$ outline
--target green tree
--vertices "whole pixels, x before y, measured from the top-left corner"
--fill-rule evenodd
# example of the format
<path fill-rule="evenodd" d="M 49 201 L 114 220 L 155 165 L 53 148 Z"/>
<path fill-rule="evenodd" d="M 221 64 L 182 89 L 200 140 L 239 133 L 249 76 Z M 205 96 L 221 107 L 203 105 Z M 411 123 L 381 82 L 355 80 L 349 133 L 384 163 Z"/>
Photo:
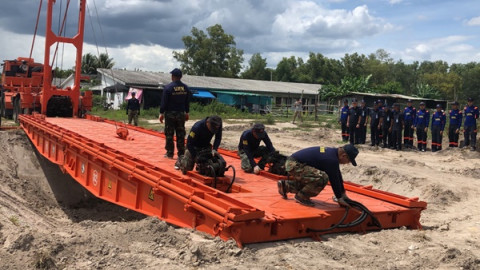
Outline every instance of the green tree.
<path fill-rule="evenodd" d="M 246 79 L 265 80 L 270 80 L 270 72 L 266 69 L 267 63 L 266 58 L 262 58 L 260 54 L 261 53 L 256 53 L 254 54 L 253 54 L 249 61 L 249 65 L 247 69 L 243 72 L 241 77 Z"/>
<path fill-rule="evenodd" d="M 97 58 L 96 56 L 97 68 L 100 68 L 109 69 L 113 68 L 114 64 L 115 64 L 112 57 L 111 59 L 107 53 L 101 53 Z"/>
<path fill-rule="evenodd" d="M 92 54 L 90 53 L 86 53 L 88 54 L 83 55 L 82 59 L 82 63 L 81 72 L 84 74 L 96 74 L 97 65 L 97 61 L 96 57 Z"/>
<path fill-rule="evenodd" d="M 66 78 L 70 76 L 70 75 L 74 73 L 74 71 L 73 69 L 69 69 L 65 70 L 61 69 L 58 67 L 57 66 L 54 70 L 54 76 L 57 78 Z"/>
<path fill-rule="evenodd" d="M 108 54 L 104 53 L 102 53 L 97 57 L 90 53 L 88 53 L 82 56 L 82 65 L 81 72 L 84 74 L 97 74 L 97 68 L 102 68 L 109 69 L 113 68 L 114 64 L 113 58 L 110 58 Z"/>
<path fill-rule="evenodd" d="M 236 44 L 233 35 L 225 33 L 221 25 L 217 24 L 206 28 L 207 33 L 195 27 L 191 29 L 191 36 L 181 37 L 186 49 L 182 52 L 174 51 L 173 54 L 175 59 L 179 61 L 184 72 L 189 74 L 222 77 L 237 77 L 241 69 L 241 64 L 243 61 L 243 50 L 240 50 L 235 47 Z"/>
<path fill-rule="evenodd" d="M 298 65 L 297 59 L 293 56 L 289 58 L 284 57 L 277 65 L 276 70 L 276 80 L 278 81 L 291 82 L 297 82 L 296 73 L 296 72 Z"/>
<path fill-rule="evenodd" d="M 437 89 L 436 89 L 430 85 L 421 83 L 416 86 L 416 96 L 425 98 L 436 99 L 440 98 L 441 94 L 439 93 Z"/>

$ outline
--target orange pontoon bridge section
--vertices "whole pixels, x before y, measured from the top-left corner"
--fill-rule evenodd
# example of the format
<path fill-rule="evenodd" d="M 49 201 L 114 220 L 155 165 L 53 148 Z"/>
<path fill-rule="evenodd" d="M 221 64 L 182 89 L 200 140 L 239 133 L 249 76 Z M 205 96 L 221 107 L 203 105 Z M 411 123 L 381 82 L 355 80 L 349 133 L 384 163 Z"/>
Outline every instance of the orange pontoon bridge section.
<path fill-rule="evenodd" d="M 280 176 L 264 172 L 259 175 L 247 174 L 240 170 L 240 161 L 235 152 L 219 149 L 228 164 L 237 168 L 235 180 L 232 185 L 233 172 L 230 170 L 216 181 L 192 171 L 185 175 L 174 169 L 174 160 L 164 158 L 165 135 L 156 131 L 131 126 L 93 116 L 87 116 L 87 119 L 71 118 L 46 118 L 43 114 L 20 115 L 21 126 L 40 153 L 71 176 L 94 195 L 105 200 L 147 215 L 154 216 L 169 223 L 182 227 L 193 228 L 219 237 L 225 240 L 233 238 L 240 247 L 244 244 L 307 237 L 317 238 L 320 234 L 336 232 L 364 232 L 370 230 L 378 230 L 370 217 L 352 227 L 339 226 L 329 230 L 334 225 L 339 223 L 345 217 L 343 224 L 357 220 L 362 213 L 353 209 L 345 216 L 346 210 L 332 200 L 333 193 L 329 185 L 314 199 L 315 207 L 306 207 L 295 202 L 291 193 L 286 201 L 278 194 L 277 183 Z M 345 187 L 350 198 L 363 204 L 371 211 L 384 228 L 395 228 L 404 226 L 414 229 L 421 229 L 419 221 L 422 210 L 426 209 L 426 203 L 415 198 L 409 198 L 352 183 L 346 182 Z M 127 128 L 129 134 L 127 140 L 119 138 L 116 131 L 121 126 Z"/>

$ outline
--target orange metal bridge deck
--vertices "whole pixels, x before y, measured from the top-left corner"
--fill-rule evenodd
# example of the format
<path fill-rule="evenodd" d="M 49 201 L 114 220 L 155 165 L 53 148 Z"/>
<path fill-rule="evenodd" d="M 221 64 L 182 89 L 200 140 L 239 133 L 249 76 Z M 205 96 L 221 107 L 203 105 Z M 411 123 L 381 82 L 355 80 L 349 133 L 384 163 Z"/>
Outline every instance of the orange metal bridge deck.
<path fill-rule="evenodd" d="M 316 207 L 306 207 L 296 203 L 290 194 L 288 200 L 283 200 L 277 191 L 276 181 L 281 177 L 264 172 L 259 175 L 247 174 L 240 170 L 240 161 L 235 152 L 219 149 L 227 162 L 237 168 L 236 178 L 230 193 L 224 193 L 231 180 L 232 172 L 228 171 L 225 177 L 219 178 L 216 190 L 212 186 L 213 179 L 190 171 L 186 176 L 173 169 L 175 160 L 163 158 L 165 141 L 163 134 L 129 125 L 129 140 L 123 140 L 116 136 L 117 123 L 92 116 L 87 119 L 57 118 L 46 118 L 41 115 L 28 116 L 23 114 L 20 118 L 22 127 L 40 153 L 51 161 L 55 163 L 96 196 L 106 200 L 142 213 L 153 216 L 179 226 L 194 228 L 225 239 L 234 238 L 239 245 L 250 243 L 305 237 L 318 237 L 317 233 L 308 232 L 307 228 L 318 229 L 326 229 L 337 223 L 346 211 L 332 201 L 333 192 L 329 186 L 313 200 Z M 364 203 L 381 223 L 383 228 L 392 228 L 404 226 L 411 228 L 422 228 L 419 222 L 421 211 L 426 208 L 426 203 L 415 198 L 409 198 L 347 182 L 345 186 L 349 198 Z M 356 227 L 332 230 L 328 232 L 351 231 L 362 231 L 378 229 L 367 219 Z M 360 214 L 355 211 L 350 211 L 346 222 L 356 219 Z"/>

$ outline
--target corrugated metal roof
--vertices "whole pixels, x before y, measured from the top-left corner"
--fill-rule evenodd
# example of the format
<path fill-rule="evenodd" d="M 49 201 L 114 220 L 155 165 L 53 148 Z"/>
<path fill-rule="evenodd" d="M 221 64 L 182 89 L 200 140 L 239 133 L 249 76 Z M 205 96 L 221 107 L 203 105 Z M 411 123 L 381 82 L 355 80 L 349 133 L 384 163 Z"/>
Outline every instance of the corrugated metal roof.
<path fill-rule="evenodd" d="M 182 81 L 193 88 L 225 90 L 255 92 L 259 93 L 300 94 L 304 91 L 304 94 L 312 95 L 316 95 L 321 87 L 321 84 L 292 83 L 288 82 L 267 81 L 243 79 L 227 78 L 199 76 L 189 75 L 184 75 Z M 98 72 L 117 81 L 130 85 L 132 84 L 149 86 L 152 88 L 161 88 L 165 85 L 171 82 L 171 74 L 160 72 L 151 72 L 120 70 L 98 69 Z"/>
<path fill-rule="evenodd" d="M 350 92 L 350 93 L 343 96 L 343 97 L 351 95 L 359 95 L 377 97 L 388 97 L 393 98 L 404 99 L 409 100 L 407 99 L 423 101 L 426 100 L 438 101 L 445 102 L 445 100 L 435 99 L 426 98 L 410 96 L 399 94 L 392 94 L 372 93 L 354 92 Z"/>

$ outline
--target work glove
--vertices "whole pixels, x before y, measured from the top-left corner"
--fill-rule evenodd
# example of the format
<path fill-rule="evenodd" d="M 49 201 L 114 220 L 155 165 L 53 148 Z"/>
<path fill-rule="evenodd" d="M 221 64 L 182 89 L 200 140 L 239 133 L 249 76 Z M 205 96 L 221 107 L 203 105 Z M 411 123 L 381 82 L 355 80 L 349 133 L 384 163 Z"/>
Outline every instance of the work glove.
<path fill-rule="evenodd" d="M 160 123 L 163 123 L 164 118 L 164 114 L 160 114 L 159 119 Z"/>
<path fill-rule="evenodd" d="M 188 121 L 189 119 L 189 113 L 186 113 L 185 116 L 185 121 Z"/>
<path fill-rule="evenodd" d="M 257 164 L 254 168 L 253 172 L 255 172 L 253 173 L 258 175 L 260 173 L 261 169 Z"/>

